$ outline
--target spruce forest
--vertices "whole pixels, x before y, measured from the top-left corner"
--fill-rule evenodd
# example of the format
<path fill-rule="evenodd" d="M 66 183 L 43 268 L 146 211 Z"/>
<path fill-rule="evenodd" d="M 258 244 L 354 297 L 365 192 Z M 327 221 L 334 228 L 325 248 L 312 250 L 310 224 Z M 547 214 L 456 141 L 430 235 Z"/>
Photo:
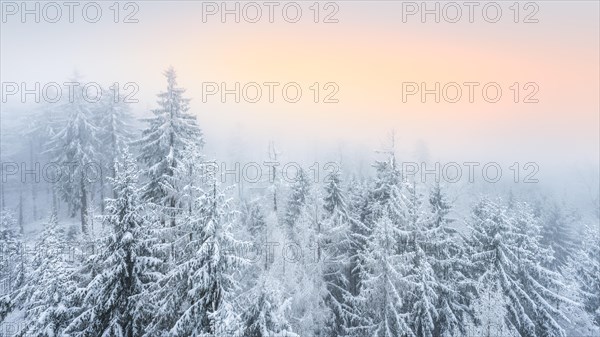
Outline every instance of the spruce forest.
<path fill-rule="evenodd" d="M 212 159 L 203 151 L 208 139 L 190 106 L 190 96 L 178 85 L 176 72 L 171 67 L 164 72 L 164 82 L 155 104 L 142 120 L 135 117 L 121 98 L 112 94 L 93 104 L 76 95 L 72 101 L 46 105 L 22 115 L 14 132 L 3 134 L 3 173 L 0 224 L 0 318 L 3 336 L 144 337 L 174 336 L 305 337 L 504 336 L 537 337 L 593 336 L 600 334 L 600 241 L 597 212 L 581 209 L 556 196 L 541 196 L 535 193 L 472 193 L 465 199 L 455 192 L 459 185 L 405 175 L 392 133 L 384 149 L 374 152 L 368 168 L 360 171 L 340 160 L 316 180 L 307 165 L 286 173 L 294 179 L 281 179 L 282 166 L 270 165 L 257 190 L 221 179 L 223 173 L 208 169 Z M 264 161 L 276 162 L 284 150 L 274 142 L 264 145 Z"/>

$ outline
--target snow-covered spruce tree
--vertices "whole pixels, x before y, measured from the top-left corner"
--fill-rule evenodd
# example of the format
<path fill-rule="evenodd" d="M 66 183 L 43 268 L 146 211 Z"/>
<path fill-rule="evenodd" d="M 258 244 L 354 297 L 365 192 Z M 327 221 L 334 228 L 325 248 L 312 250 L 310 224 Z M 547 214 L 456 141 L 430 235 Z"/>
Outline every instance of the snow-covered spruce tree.
<path fill-rule="evenodd" d="M 4 210 L 0 212 L 0 285 L 3 291 L 0 295 L 0 320 L 3 320 L 15 307 L 16 302 L 15 298 L 25 281 L 26 267 L 26 261 L 24 253 L 24 245 L 13 213 L 7 210 Z"/>
<path fill-rule="evenodd" d="M 389 218 L 396 227 L 396 249 L 399 254 L 414 251 L 415 245 L 415 230 L 422 225 L 423 213 L 423 208 L 422 195 L 417 191 L 416 184 L 403 180 L 402 173 L 397 166 L 395 155 L 391 153 L 386 161 L 376 162 L 375 167 L 377 171 L 377 175 L 371 193 L 369 207 L 366 207 L 367 212 L 367 216 L 364 220 L 368 227 L 370 222 L 377 221 L 379 215 L 378 211 L 386 210 Z"/>
<path fill-rule="evenodd" d="M 291 306 L 287 316 L 293 331 L 302 334 L 319 336 L 323 334 L 323 327 L 330 326 L 331 314 L 326 305 L 327 288 L 323 278 L 324 266 L 324 261 L 318 259 L 321 241 L 319 232 L 322 209 L 321 198 L 317 189 L 309 185 L 306 175 L 303 171 L 299 171 L 290 192 L 286 216 L 279 243 L 282 247 L 282 257 L 279 265 L 284 288 L 291 299 Z"/>
<path fill-rule="evenodd" d="M 167 261 L 165 273 L 175 265 L 188 258 L 194 249 L 189 243 L 197 239 L 198 233 L 195 229 L 194 220 L 197 216 L 195 209 L 198 198 L 205 193 L 206 183 L 215 177 L 215 168 L 207 165 L 214 165 L 214 162 L 205 162 L 198 144 L 192 144 L 182 150 L 182 159 L 174 170 L 173 181 L 177 183 L 177 190 L 173 191 L 173 200 L 177 200 L 176 207 L 177 213 L 165 212 L 165 207 L 150 202 L 151 208 L 148 218 L 156 224 L 153 229 L 156 237 L 160 239 L 160 243 L 155 247 L 160 256 Z M 174 226 L 164 226 L 165 213 L 171 216 Z"/>
<path fill-rule="evenodd" d="M 416 243 L 415 238 L 415 231 L 422 229 L 426 221 L 425 210 L 425 203 L 424 194 L 414 180 L 412 181 L 404 181 L 392 186 L 390 200 L 387 205 L 394 217 L 395 222 L 401 227 L 403 234 L 400 243 L 406 248 L 399 248 L 400 250 L 414 248 Z"/>
<path fill-rule="evenodd" d="M 407 282 L 408 286 L 402 294 L 404 305 L 401 309 L 409 313 L 409 325 L 416 336 L 433 337 L 436 327 L 436 323 L 439 317 L 437 305 L 439 298 L 440 283 L 434 269 L 437 261 L 431 254 L 430 247 L 437 238 L 433 233 L 429 232 L 429 226 L 422 194 L 418 190 L 415 182 L 404 182 L 402 192 L 399 184 L 391 185 L 390 196 L 387 207 L 393 215 L 393 224 L 395 228 L 396 242 L 396 253 L 401 259 L 403 267 L 401 275 Z"/>
<path fill-rule="evenodd" d="M 325 192 L 324 203 L 323 208 L 327 211 L 330 216 L 337 212 L 346 212 L 346 204 L 343 190 L 341 184 L 341 175 L 339 170 L 328 175 L 326 184 L 325 188 Z"/>
<path fill-rule="evenodd" d="M 353 220 L 350 224 L 350 239 L 351 245 L 348 253 L 349 257 L 349 270 L 347 274 L 349 294 L 345 300 L 348 305 L 346 324 L 345 330 L 354 335 L 359 335 L 364 332 L 364 299 L 361 295 L 365 279 L 369 273 L 370 267 L 367 259 L 369 251 L 369 244 L 375 225 L 381 216 L 383 211 L 387 212 L 393 186 L 399 183 L 399 176 L 395 168 L 395 156 L 391 154 L 389 160 L 375 163 L 376 175 L 375 180 L 358 188 L 352 184 L 350 185 L 351 205 L 350 211 Z M 391 217 L 388 211 L 387 216 L 391 222 Z M 393 249 L 397 250 L 398 246 L 394 245 Z M 398 234 L 395 229 L 394 235 Z M 394 211 L 393 216 L 397 215 Z"/>
<path fill-rule="evenodd" d="M 118 88 L 111 87 L 110 90 L 104 90 L 110 94 L 103 96 L 101 101 L 97 109 L 95 109 L 98 128 L 98 135 L 101 145 L 102 167 L 101 176 L 99 177 L 101 210 L 104 213 L 105 200 L 106 178 L 116 179 L 115 165 L 121 156 L 124 149 L 131 141 L 133 136 L 132 132 L 133 128 L 131 124 L 132 118 L 129 106 L 124 100 L 125 98 L 119 95 Z M 113 188 L 112 198 L 116 198 L 116 192 Z"/>
<path fill-rule="evenodd" d="M 271 271 L 267 271 L 259 276 L 256 286 L 252 288 L 248 294 L 248 297 L 251 304 L 249 308 L 244 311 L 242 318 L 242 325 L 238 334 L 245 337 L 276 337 L 293 336 L 290 332 L 290 326 L 285 315 L 286 310 L 289 310 L 290 302 L 285 300 L 283 294 L 285 293 L 280 282 L 276 279 Z"/>
<path fill-rule="evenodd" d="M 451 204 L 447 200 L 446 196 L 443 192 L 439 183 L 436 183 L 430 193 L 429 198 L 429 203 L 431 214 L 431 221 L 433 226 L 437 228 L 445 228 L 455 220 L 448 218 L 451 208 Z"/>
<path fill-rule="evenodd" d="M 327 305 L 328 290 L 324 277 L 326 265 L 328 261 L 319 238 L 319 212 L 322 206 L 318 203 L 319 197 L 311 193 L 307 200 L 306 206 L 297 219 L 295 223 L 293 238 L 288 237 L 284 244 L 283 263 L 285 268 L 282 269 L 287 292 L 291 295 L 291 308 L 288 314 L 288 320 L 291 324 L 293 331 L 302 335 L 320 336 L 325 334 L 325 328 L 331 326 L 332 314 Z"/>
<path fill-rule="evenodd" d="M 507 325 L 512 327 L 522 336 L 534 337 L 539 336 L 565 336 L 565 332 L 559 323 L 561 319 L 568 320 L 559 307 L 570 301 L 558 294 L 564 293 L 560 275 L 542 266 L 552 257 L 552 251 L 543 247 L 540 243 L 540 226 L 528 206 L 522 203 L 515 203 L 511 210 L 504 205 L 484 199 L 473 209 L 471 222 L 472 236 L 469 241 L 474 253 L 472 257 L 479 284 L 484 293 L 490 290 L 502 294 L 507 315 L 504 319 Z"/>
<path fill-rule="evenodd" d="M 409 324 L 409 312 L 405 312 L 406 304 L 403 298 L 404 294 L 398 287 L 408 291 L 412 285 L 404 277 L 406 270 L 401 268 L 401 262 L 406 262 L 406 258 L 400 250 L 400 238 L 407 242 L 405 230 L 399 226 L 404 216 L 402 206 L 404 198 L 401 193 L 401 172 L 398 170 L 394 151 L 387 151 L 388 157 L 385 161 L 375 161 L 376 177 L 358 206 L 359 221 L 354 222 L 351 226 L 353 247 L 349 250 L 352 272 L 350 276 L 350 290 L 352 295 L 346 300 L 350 305 L 347 328 L 348 333 L 353 336 L 372 335 L 378 336 L 401 335 L 413 335 Z"/>
<path fill-rule="evenodd" d="M 145 120 L 149 125 L 142 133 L 142 138 L 134 143 L 140 146 L 139 160 L 147 166 L 143 173 L 147 180 L 143 190 L 143 199 L 163 207 L 169 218 L 171 226 L 175 226 L 178 203 L 177 197 L 179 185 L 175 178 L 175 171 L 184 158 L 184 149 L 191 147 L 200 147 L 204 144 L 202 132 L 196 122 L 196 117 L 189 113 L 189 99 L 183 97 L 185 89 L 177 87 L 176 74 L 173 68 L 169 68 L 164 74 L 167 79 L 167 91 L 158 94 L 158 108 L 152 111 L 154 116 Z"/>
<path fill-rule="evenodd" d="M 402 181 L 402 173 L 398 165 L 396 154 L 396 132 L 394 131 L 388 133 L 389 143 L 384 150 L 375 151 L 386 156 L 384 160 L 376 160 L 373 166 L 375 167 L 376 173 L 374 184 L 370 189 L 371 195 L 370 200 L 380 205 L 372 209 L 381 209 L 386 208 L 389 204 L 389 200 L 392 196 L 392 191 L 395 186 L 399 186 Z M 393 211 L 388 214 L 391 220 L 394 221 L 395 215 Z M 374 214 L 373 220 L 376 221 L 378 219 L 378 215 Z M 384 205 L 386 207 L 378 207 Z"/>
<path fill-rule="evenodd" d="M 73 268 L 67 262 L 65 247 L 57 232 L 57 221 L 56 212 L 53 211 L 35 247 L 30 276 L 27 283 L 20 290 L 22 304 L 20 308 L 24 309 L 25 317 L 21 331 L 16 335 L 48 337 L 60 336 L 71 318 L 66 300 L 71 289 L 68 280 Z"/>
<path fill-rule="evenodd" d="M 63 200 L 68 203 L 71 217 L 75 217 L 77 211 L 80 211 L 81 229 L 84 235 L 89 234 L 88 201 L 90 194 L 90 178 L 88 172 L 96 168 L 101 161 L 99 149 L 99 138 L 98 129 L 94 122 L 93 109 L 97 108 L 97 103 L 91 103 L 83 97 L 83 90 L 73 90 L 73 95 L 70 95 L 69 100 L 61 105 L 62 114 L 66 115 L 66 121 L 56 132 L 46 145 L 52 161 L 63 167 L 69 167 L 69 174 L 63 174 L 61 178 L 56 184 L 59 193 Z"/>
<path fill-rule="evenodd" d="M 144 336 L 199 336 L 205 334 L 227 334 L 235 329 L 235 318 L 232 298 L 239 283 L 234 275 L 247 262 L 240 254 L 247 244 L 234 238 L 232 234 L 232 227 L 235 221 L 235 213 L 232 209 L 230 200 L 225 196 L 225 191 L 219 190 L 215 179 L 207 191 L 196 200 L 190 219 L 188 232 L 193 234 L 190 239 L 188 234 L 183 235 L 187 241 L 183 258 L 177 260 L 178 264 L 155 285 L 149 295 L 153 305 L 154 317 L 151 323 L 146 327 Z"/>
<path fill-rule="evenodd" d="M 178 201 L 178 208 L 183 210 L 187 217 L 191 216 L 194 203 L 201 193 L 202 185 L 211 179 L 211 175 L 216 175 L 216 168 L 209 165 L 217 165 L 214 162 L 208 163 L 204 161 L 204 157 L 201 153 L 201 147 L 197 144 L 191 144 L 182 151 L 183 158 L 175 170 L 175 180 L 178 182 L 179 190 L 176 194 L 176 198 Z"/>
<path fill-rule="evenodd" d="M 496 336 L 519 337 L 519 333 L 514 329 L 506 319 L 508 313 L 505 296 L 500 292 L 493 290 L 494 287 L 488 286 L 479 290 L 476 297 L 472 303 L 471 309 L 473 310 L 476 320 L 464 322 L 466 331 L 466 336 Z"/>
<path fill-rule="evenodd" d="M 348 197 L 348 212 L 351 219 L 349 231 L 350 245 L 348 252 L 348 269 L 346 276 L 348 283 L 346 288 L 350 294 L 346 302 L 350 302 L 353 297 L 359 294 L 361 286 L 361 276 L 364 274 L 362 268 L 364 264 L 361 258 L 366 248 L 367 237 L 370 233 L 371 229 L 364 224 L 370 204 L 369 194 L 365 185 L 354 180 L 349 184 Z M 353 324 L 354 320 L 346 324 Z"/>
<path fill-rule="evenodd" d="M 288 311 L 287 319 L 292 327 L 292 331 L 301 335 L 314 336 L 323 336 L 328 334 L 334 318 L 330 309 L 327 304 L 327 300 L 328 292 L 327 285 L 323 278 L 323 263 L 318 261 L 312 262 L 308 258 L 305 253 L 305 261 L 297 263 L 293 265 L 289 264 L 286 268 L 286 274 L 287 292 L 291 294 L 291 307 Z"/>
<path fill-rule="evenodd" d="M 554 255 L 552 260 L 548 266 L 553 270 L 558 271 L 565 267 L 572 255 L 576 249 L 576 242 L 575 227 L 581 220 L 576 211 L 565 204 L 560 205 L 556 203 L 552 203 L 544 215 L 543 213 L 541 220 L 543 224 L 542 233 L 542 244 L 552 248 Z"/>
<path fill-rule="evenodd" d="M 253 239 L 254 250 L 258 255 L 249 257 L 253 262 L 243 272 L 246 276 L 239 292 L 241 316 L 241 322 L 238 330 L 234 335 L 253 337 L 291 336 L 291 326 L 286 317 L 286 312 L 290 310 L 291 302 L 288 292 L 285 291 L 283 283 L 279 278 L 281 273 L 278 264 L 280 260 L 275 261 L 274 250 L 271 250 L 269 244 L 273 242 L 280 228 L 277 224 L 276 215 L 271 203 L 271 195 L 267 195 L 264 199 L 243 203 L 241 217 L 243 228 Z M 266 201 L 265 213 L 260 206 L 260 201 Z"/>
<path fill-rule="evenodd" d="M 592 316 L 593 322 L 596 326 L 600 327 L 600 234 L 597 225 L 594 227 L 587 227 L 585 234 L 585 238 L 583 246 L 571 262 L 573 272 L 579 286 L 580 295 L 583 300 L 584 309 Z"/>
<path fill-rule="evenodd" d="M 243 228 L 245 229 L 250 233 L 256 244 L 262 244 L 266 241 L 267 227 L 265 216 L 262 210 L 258 201 L 243 201 L 241 207 L 240 218 Z"/>
<path fill-rule="evenodd" d="M 289 237 L 293 240 L 296 232 L 295 224 L 303 211 L 306 205 L 310 187 L 309 179 L 303 169 L 298 169 L 298 171 L 294 181 L 291 186 L 288 199 L 284 221 L 284 222 L 287 227 Z"/>
<path fill-rule="evenodd" d="M 268 204 L 271 200 L 269 196 L 266 197 L 250 201 L 243 201 L 241 207 L 240 215 L 241 229 L 245 234 L 251 237 L 251 242 L 253 246 L 249 247 L 252 252 L 257 254 L 248 259 L 256 258 L 256 261 L 252 260 L 252 267 L 247 271 L 255 274 L 257 280 L 260 275 L 265 273 L 269 270 L 274 258 L 270 252 L 266 254 L 265 250 L 273 234 L 272 231 L 279 227 L 269 223 L 274 217 L 274 212 Z M 263 202 L 267 202 L 266 211 L 261 206 Z M 271 218 L 267 218 L 267 214 L 271 214 Z"/>
<path fill-rule="evenodd" d="M 366 250 L 362 259 L 365 264 L 361 290 L 354 300 L 355 319 L 360 319 L 361 323 L 347 328 L 350 336 L 375 336 L 379 337 L 414 336 L 409 324 L 409 313 L 403 312 L 404 302 L 402 297 L 411 287 L 410 282 L 403 277 L 405 271 L 401 269 L 404 264 L 403 257 L 397 253 L 396 245 L 397 229 L 388 216 L 387 211 L 383 210 L 377 222 L 374 223 L 373 231 L 369 238 Z"/>
<path fill-rule="evenodd" d="M 470 274 L 472 267 L 467 255 L 463 239 L 450 224 L 455 220 L 449 217 L 451 206 L 441 188 L 438 182 L 429 193 L 429 212 L 426 216 L 425 225 L 417 231 L 417 244 L 419 248 L 419 252 L 423 254 L 428 261 L 427 265 L 431 267 L 435 281 L 434 286 L 436 302 L 434 302 L 436 317 L 432 334 L 436 336 L 452 336 L 463 335 L 467 333 L 465 329 L 467 320 L 473 317 L 471 303 L 475 293 L 475 283 Z"/>
<path fill-rule="evenodd" d="M 366 238 L 368 245 L 372 245 L 372 240 L 377 240 L 375 230 L 382 220 L 390 227 L 388 235 L 394 235 L 392 239 L 385 243 L 393 242 L 391 248 L 395 257 L 394 264 L 389 268 L 394 268 L 396 282 L 394 286 L 402 286 L 403 292 L 399 293 L 394 306 L 395 313 L 403 317 L 409 329 L 401 333 L 408 335 L 413 333 L 419 336 L 430 336 L 434 334 L 438 317 L 437 307 L 438 303 L 439 283 L 434 269 L 432 257 L 428 255 L 425 236 L 427 225 L 427 219 L 423 205 L 422 196 L 417 190 L 415 184 L 402 181 L 401 173 L 398 169 L 392 152 L 388 160 L 383 162 L 376 162 L 375 167 L 377 171 L 376 179 L 363 207 L 362 218 L 367 228 L 371 228 L 373 232 Z M 368 272 L 372 268 L 369 264 L 367 259 L 362 258 L 363 264 L 362 269 Z M 354 317 L 361 316 L 360 309 L 355 311 Z M 357 297 L 360 298 L 364 296 L 361 291 Z"/>
<path fill-rule="evenodd" d="M 112 230 L 100 252 L 101 259 L 91 259 L 92 263 L 101 263 L 102 267 L 99 273 L 86 285 L 79 315 L 70 323 L 66 330 L 69 336 L 107 336 L 128 337 L 141 336 L 150 320 L 152 313 L 143 295 L 143 291 L 148 285 L 157 280 L 158 275 L 156 271 L 162 262 L 152 256 L 151 247 L 153 242 L 146 232 L 144 217 L 144 207 L 139 198 L 139 190 L 135 185 L 137 178 L 133 162 L 127 150 L 125 150 L 121 160 L 122 167 L 116 167 L 116 177 L 113 182 L 117 198 L 107 200 L 107 213 L 104 218 L 105 226 Z"/>
<path fill-rule="evenodd" d="M 365 238 L 378 220 L 384 210 L 387 214 L 388 218 L 395 224 L 399 224 L 404 217 L 405 210 L 401 208 L 405 198 L 401 192 L 402 182 L 401 177 L 401 173 L 398 169 L 395 156 L 392 151 L 385 161 L 376 161 L 374 165 L 376 172 L 376 177 L 367 191 L 362 197 L 358 209 L 360 224 L 352 230 L 353 234 L 358 234 Z"/>
<path fill-rule="evenodd" d="M 329 336 L 339 336 L 345 333 L 344 329 L 346 325 L 347 313 L 350 309 L 345 301 L 351 294 L 348 290 L 348 279 L 351 273 L 351 267 L 349 254 L 353 244 L 350 230 L 353 223 L 358 221 L 351 217 L 346 202 L 345 192 L 343 191 L 339 171 L 328 176 L 325 190 L 324 205 L 325 213 L 322 220 L 319 224 L 319 242 L 317 259 L 323 262 L 324 279 L 328 290 L 326 302 L 334 317 L 333 324 L 327 331 Z"/>
<path fill-rule="evenodd" d="M 374 166 L 376 170 L 376 177 L 370 193 L 370 206 L 379 205 L 370 209 L 387 209 L 390 219 L 397 222 L 401 217 L 401 212 L 398 208 L 401 204 L 402 197 L 400 191 L 402 184 L 402 180 L 401 173 L 398 169 L 395 156 L 392 153 L 386 161 L 379 161 L 375 162 Z M 369 209 L 365 221 L 370 222 L 377 221 L 378 214 L 372 212 Z M 393 202 L 389 201 L 394 198 Z"/>
<path fill-rule="evenodd" d="M 414 283 L 411 285 L 412 291 L 406 291 L 407 297 L 405 300 L 409 303 L 410 313 L 410 325 L 417 336 L 429 337 L 433 337 L 436 328 L 435 324 L 439 317 L 438 311 L 436 305 L 439 300 L 438 292 L 439 284 L 429 258 L 423 250 L 420 245 L 416 245 L 415 250 L 410 259 L 410 270 L 407 274 L 406 279 Z"/>

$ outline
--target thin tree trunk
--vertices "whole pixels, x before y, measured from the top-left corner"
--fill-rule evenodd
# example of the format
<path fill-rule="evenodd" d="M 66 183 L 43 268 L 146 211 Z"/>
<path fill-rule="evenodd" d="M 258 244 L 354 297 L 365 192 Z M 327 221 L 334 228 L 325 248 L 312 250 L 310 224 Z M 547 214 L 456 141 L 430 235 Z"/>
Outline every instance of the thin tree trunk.
<path fill-rule="evenodd" d="M 170 200 L 171 215 L 170 216 L 170 223 L 171 227 L 175 227 L 176 225 L 175 215 L 176 201 L 174 197 L 171 197 Z"/>
<path fill-rule="evenodd" d="M 23 208 L 23 201 L 22 190 L 20 187 L 19 192 L 19 210 L 18 221 L 19 229 L 21 234 L 24 234 L 24 227 Z"/>
<path fill-rule="evenodd" d="M 101 214 L 104 215 L 105 211 L 105 194 L 104 181 L 105 179 L 104 174 L 102 169 L 101 168 L 100 177 L 100 206 Z"/>
<path fill-rule="evenodd" d="M 319 221 L 318 214 L 318 207 L 319 206 L 315 205 L 315 220 L 317 227 L 317 231 L 318 237 L 316 241 L 317 247 L 317 262 L 320 262 L 321 260 L 321 222 Z"/>
<path fill-rule="evenodd" d="M 67 202 L 68 206 L 68 211 L 69 215 L 71 218 L 75 218 L 76 214 L 76 210 L 74 206 L 72 201 L 69 201 Z"/>
<path fill-rule="evenodd" d="M 37 175 L 34 175 L 34 178 L 31 184 L 32 205 L 33 219 L 34 221 L 38 219 L 37 214 L 37 191 L 36 184 L 40 182 L 39 181 Z M 33 143 L 34 142 L 30 141 L 30 160 L 31 164 L 35 167 L 34 154 L 33 147 Z"/>
<path fill-rule="evenodd" d="M 81 179 L 81 225 L 82 233 L 85 235 L 89 234 L 89 230 L 87 220 L 88 220 L 87 199 L 87 193 L 84 182 L 84 178 L 82 174 Z"/>

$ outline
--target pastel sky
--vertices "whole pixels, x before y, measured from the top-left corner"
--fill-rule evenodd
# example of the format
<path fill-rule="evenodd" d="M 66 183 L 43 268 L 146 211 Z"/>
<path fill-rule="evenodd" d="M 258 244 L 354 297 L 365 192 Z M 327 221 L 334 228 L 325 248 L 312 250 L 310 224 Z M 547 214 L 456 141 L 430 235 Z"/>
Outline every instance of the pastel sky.
<path fill-rule="evenodd" d="M 226 144 L 233 134 L 247 145 L 266 147 L 267 140 L 275 140 L 291 151 L 326 151 L 341 146 L 369 151 L 379 147 L 387 132 L 395 128 L 402 148 L 409 150 L 419 140 L 424 140 L 435 156 L 449 160 L 476 160 L 537 161 L 549 166 L 573 163 L 598 163 L 599 152 L 600 72 L 599 2 L 595 1 L 538 1 L 537 23 L 514 23 L 513 1 L 497 1 L 503 12 L 498 23 L 487 23 L 479 11 L 475 10 L 474 23 L 469 23 L 466 12 L 458 23 L 434 22 L 432 16 L 423 24 L 418 16 L 410 16 L 407 23 L 402 22 L 402 1 L 338 1 L 337 23 L 313 23 L 312 1 L 299 3 L 304 14 L 297 24 L 287 23 L 276 9 L 275 23 L 269 23 L 265 13 L 258 23 L 221 22 L 219 16 L 210 16 L 207 23 L 202 22 L 202 3 L 190 1 L 138 1 L 137 24 L 112 23 L 111 2 L 102 2 L 104 17 L 96 24 L 85 23 L 78 15 L 74 24 L 62 19 L 59 23 L 23 23 L 11 16 L 1 27 L 1 74 L 3 82 L 63 82 L 77 69 L 85 80 L 104 84 L 138 82 L 140 103 L 132 106 L 137 114 L 144 114 L 154 106 L 154 95 L 165 87 L 162 71 L 171 65 L 178 71 L 180 84 L 185 88 L 210 144 Z M 202 82 L 249 83 L 247 82 L 298 82 L 303 90 L 302 99 L 294 105 L 275 95 L 276 103 L 266 101 L 266 87 L 260 103 L 223 103 L 215 96 L 202 103 Z M 407 103 L 402 102 L 402 82 L 432 83 L 497 82 L 503 90 L 499 103 L 486 103 L 476 89 L 475 103 L 468 103 L 466 87 L 459 102 L 422 103 L 418 96 L 410 96 Z M 310 86 L 315 83 L 335 82 L 339 88 L 334 104 L 314 103 Z M 535 96 L 540 103 L 514 103 L 510 85 L 535 82 L 540 89 Z M 520 2 L 520 22 L 529 13 Z M 328 12 L 320 2 L 321 16 Z M 522 90 L 520 100 L 532 90 Z"/>

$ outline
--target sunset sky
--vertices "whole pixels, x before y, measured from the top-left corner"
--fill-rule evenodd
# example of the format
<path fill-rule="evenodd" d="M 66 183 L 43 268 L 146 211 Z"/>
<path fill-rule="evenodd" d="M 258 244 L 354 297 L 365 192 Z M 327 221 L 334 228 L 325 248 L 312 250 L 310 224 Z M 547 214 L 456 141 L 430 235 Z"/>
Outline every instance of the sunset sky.
<path fill-rule="evenodd" d="M 179 74 L 179 84 L 184 87 L 207 137 L 207 143 L 214 149 L 234 133 L 246 143 L 266 147 L 267 140 L 275 140 L 292 151 L 335 150 L 341 142 L 351 149 L 371 150 L 379 147 L 386 133 L 392 129 L 397 131 L 401 149 L 410 150 L 418 140 L 424 140 L 434 155 L 447 160 L 466 160 L 473 159 L 546 162 L 551 165 L 572 162 L 597 163 L 599 154 L 600 68 L 599 3 L 595 1 L 539 1 L 538 23 L 513 22 L 512 2 L 497 2 L 504 12 L 497 23 L 487 23 L 476 9 L 473 23 L 469 23 L 465 13 L 458 23 L 421 22 L 418 16 L 409 17 L 407 23 L 402 22 L 402 3 L 389 1 L 339 1 L 338 23 L 314 23 L 311 2 L 299 2 L 304 14 L 297 24 L 286 23 L 276 10 L 275 23 L 269 23 L 265 13 L 258 23 L 221 22 L 218 16 L 208 17 L 208 23 L 202 23 L 202 3 L 189 1 L 143 1 L 139 4 L 138 24 L 112 23 L 107 3 L 103 3 L 104 17 L 97 23 L 61 21 L 57 23 L 23 23 L 12 17 L 1 26 L 1 70 L 3 82 L 63 82 L 76 70 L 84 75 L 84 81 L 106 83 L 138 82 L 140 103 L 132 107 L 140 116 L 154 107 L 155 96 L 165 85 L 162 71 L 172 64 Z M 202 103 L 202 82 L 246 83 L 270 81 L 299 83 L 303 90 L 302 100 L 294 104 L 285 102 L 276 94 L 276 103 L 268 103 L 265 86 L 261 103 L 222 103 L 216 95 Z M 434 83 L 497 82 L 504 91 L 499 103 L 487 103 L 476 88 L 475 103 L 468 103 L 465 86 L 459 103 L 422 103 L 417 95 L 402 103 L 402 82 L 425 82 L 432 87 Z M 338 104 L 313 103 L 309 87 L 314 83 L 336 82 Z M 536 82 L 539 87 L 538 103 L 514 103 L 510 86 L 514 83 Z M 18 105 L 15 99 L 2 106 L 7 109 Z M 522 90 L 521 100 L 529 91 Z M 528 13 L 521 7 L 521 17 Z"/>

